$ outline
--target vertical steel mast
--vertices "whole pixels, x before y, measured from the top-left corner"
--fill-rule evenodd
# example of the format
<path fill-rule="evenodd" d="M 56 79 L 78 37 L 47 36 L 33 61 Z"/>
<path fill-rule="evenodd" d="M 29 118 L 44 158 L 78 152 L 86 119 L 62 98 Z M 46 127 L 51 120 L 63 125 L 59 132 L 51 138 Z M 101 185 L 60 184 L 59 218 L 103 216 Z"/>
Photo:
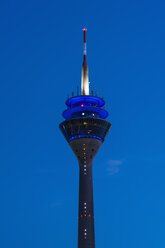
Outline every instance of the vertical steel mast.
<path fill-rule="evenodd" d="M 84 57 L 82 69 L 82 73 L 81 88 L 81 95 L 89 95 L 89 84 L 88 69 L 86 57 L 86 33 L 87 29 L 84 28 L 83 30 L 84 34 L 84 46 L 83 55 Z"/>
<path fill-rule="evenodd" d="M 111 126 L 109 122 L 105 120 L 108 116 L 108 112 L 103 108 L 101 108 L 105 105 L 105 101 L 102 98 L 89 94 L 89 89 L 88 68 L 86 58 L 86 29 L 83 29 L 84 33 L 84 59 L 82 69 L 81 91 L 81 95 L 69 98 L 66 102 L 67 108 L 63 113 L 63 116 L 66 120 L 60 124 L 60 128 L 64 136 L 72 149 L 78 160 L 79 166 L 79 205 L 78 228 L 78 248 L 95 248 L 94 216 L 93 191 L 92 167 L 94 158 L 102 144 Z"/>

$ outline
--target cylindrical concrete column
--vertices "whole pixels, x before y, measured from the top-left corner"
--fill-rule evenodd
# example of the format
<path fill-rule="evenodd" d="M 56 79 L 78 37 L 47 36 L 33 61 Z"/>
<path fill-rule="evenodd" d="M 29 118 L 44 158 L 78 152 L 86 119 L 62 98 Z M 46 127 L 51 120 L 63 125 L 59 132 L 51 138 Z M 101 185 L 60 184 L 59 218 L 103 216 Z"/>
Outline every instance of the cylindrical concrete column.
<path fill-rule="evenodd" d="M 92 163 L 88 164 L 79 163 L 79 167 L 80 165 L 79 185 L 79 209 L 78 230 L 78 248 L 94 248 L 95 246 L 94 222 L 94 216 L 93 195 L 93 190 L 92 169 Z"/>
<path fill-rule="evenodd" d="M 93 187 L 92 166 L 94 158 L 102 144 L 100 140 L 92 138 L 80 138 L 82 139 L 77 139 L 70 142 L 70 145 L 76 156 L 78 160 L 79 164 L 79 205 L 78 228 L 78 248 L 95 248 L 95 244 L 94 221 L 94 215 L 93 192 Z"/>

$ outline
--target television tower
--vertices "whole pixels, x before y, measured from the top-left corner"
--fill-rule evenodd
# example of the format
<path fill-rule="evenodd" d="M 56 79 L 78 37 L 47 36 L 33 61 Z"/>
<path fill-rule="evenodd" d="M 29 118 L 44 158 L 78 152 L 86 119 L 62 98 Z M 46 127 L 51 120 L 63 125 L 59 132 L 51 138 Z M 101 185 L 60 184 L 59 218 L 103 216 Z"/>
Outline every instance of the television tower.
<path fill-rule="evenodd" d="M 109 122 L 105 120 L 108 116 L 108 112 L 102 107 L 105 105 L 105 101 L 101 98 L 96 95 L 94 95 L 93 90 L 91 95 L 89 92 L 89 84 L 88 69 L 86 57 L 86 29 L 83 29 L 84 37 L 84 58 L 82 68 L 81 91 L 81 95 L 74 96 L 66 100 L 67 109 L 63 112 L 63 116 L 66 120 L 60 124 L 60 128 L 64 136 L 72 149 L 78 160 L 79 166 L 79 205 L 78 228 L 78 248 L 95 248 L 94 218 L 93 195 L 93 190 L 92 167 L 93 162 L 94 158 L 102 144 L 111 126 Z"/>

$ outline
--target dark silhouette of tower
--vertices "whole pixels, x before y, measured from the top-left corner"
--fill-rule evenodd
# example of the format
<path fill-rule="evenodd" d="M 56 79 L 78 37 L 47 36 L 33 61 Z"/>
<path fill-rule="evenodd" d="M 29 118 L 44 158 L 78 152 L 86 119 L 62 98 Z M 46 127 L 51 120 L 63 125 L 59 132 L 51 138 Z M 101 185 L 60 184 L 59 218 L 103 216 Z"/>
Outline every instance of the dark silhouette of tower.
<path fill-rule="evenodd" d="M 91 96 L 89 93 L 89 89 L 88 68 L 86 58 L 86 29 L 83 29 L 84 33 L 84 59 L 82 69 L 81 95 L 73 96 L 66 101 L 67 109 L 63 112 L 63 116 L 66 120 L 60 124 L 60 128 L 62 132 L 76 156 L 78 160 L 79 164 L 79 207 L 78 230 L 78 248 L 95 248 L 94 220 L 93 193 L 92 165 L 94 158 L 102 144 L 111 126 L 109 122 L 105 120 L 108 116 L 108 112 L 102 107 L 105 105 L 105 101 L 101 98 L 93 94 L 93 90 Z"/>

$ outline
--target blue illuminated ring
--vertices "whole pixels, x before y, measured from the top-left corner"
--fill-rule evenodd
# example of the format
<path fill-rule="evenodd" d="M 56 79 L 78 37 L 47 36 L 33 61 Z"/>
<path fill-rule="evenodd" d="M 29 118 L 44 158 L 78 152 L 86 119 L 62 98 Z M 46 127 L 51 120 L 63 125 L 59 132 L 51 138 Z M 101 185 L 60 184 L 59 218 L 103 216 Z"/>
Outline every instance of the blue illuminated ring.
<path fill-rule="evenodd" d="M 99 140 L 103 142 L 103 139 L 98 136 L 92 135 L 76 135 L 78 136 L 74 136 L 69 139 L 69 142 L 75 139 L 84 138 L 94 138 Z"/>
<path fill-rule="evenodd" d="M 70 108 L 64 111 L 63 113 L 63 117 L 66 119 L 77 118 L 81 117 L 81 118 L 90 116 L 93 117 L 90 115 L 94 114 L 93 118 L 99 118 L 103 119 L 107 118 L 108 114 L 108 113 L 105 109 L 94 107 L 73 107 L 75 108 Z"/>
<path fill-rule="evenodd" d="M 84 106 L 88 106 L 103 107 L 105 105 L 105 101 L 102 98 L 94 96 L 77 96 L 70 98 L 65 102 L 67 106 L 71 108 L 71 107 L 82 106 L 80 105 L 84 104 Z"/>

